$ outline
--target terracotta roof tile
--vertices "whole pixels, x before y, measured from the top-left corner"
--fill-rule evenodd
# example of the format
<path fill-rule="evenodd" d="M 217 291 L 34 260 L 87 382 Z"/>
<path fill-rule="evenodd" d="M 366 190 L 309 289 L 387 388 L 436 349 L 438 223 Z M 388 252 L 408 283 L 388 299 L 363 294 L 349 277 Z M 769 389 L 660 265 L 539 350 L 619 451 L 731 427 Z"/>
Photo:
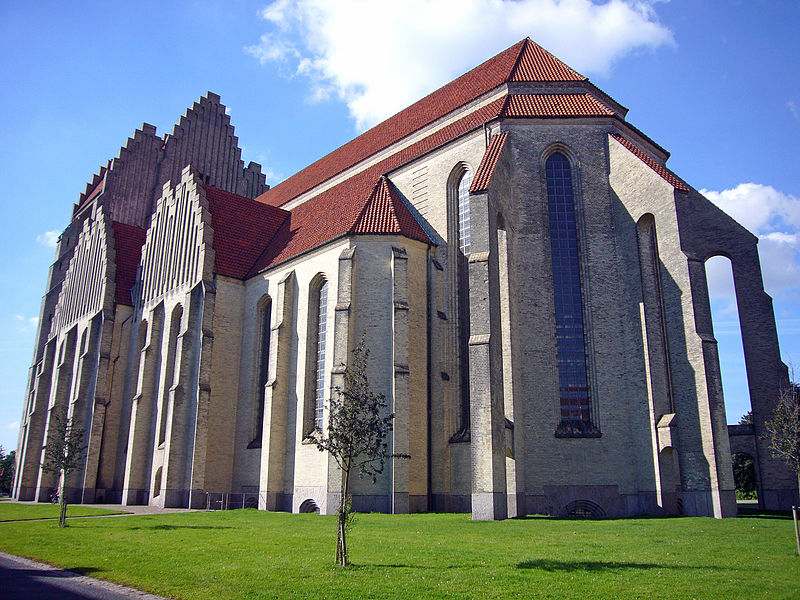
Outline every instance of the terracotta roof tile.
<path fill-rule="evenodd" d="M 141 250 L 145 240 L 146 231 L 137 227 L 117 222 L 112 222 L 114 235 L 116 263 L 115 286 L 115 301 L 120 304 L 132 306 L 131 290 L 136 282 L 137 272 L 141 257 Z"/>
<path fill-rule="evenodd" d="M 215 253 L 215 269 L 217 273 L 244 280 L 253 265 L 275 235 L 288 216 L 289 212 L 241 196 L 209 186 L 204 186 L 212 221 L 212 227 L 214 231 L 213 242 Z"/>
<path fill-rule="evenodd" d="M 477 127 L 499 115 L 505 99 L 499 99 L 368 168 L 356 174 L 337 185 L 324 191 L 292 209 L 289 217 L 264 253 L 255 263 L 250 275 L 289 259 L 335 238 L 348 233 L 368 201 L 377 180 L 385 173 Z"/>
<path fill-rule="evenodd" d="M 502 111 L 502 117 L 528 117 L 535 118 L 560 117 L 613 116 L 614 112 L 588 93 L 578 94 L 519 94 L 507 96 L 507 102 Z"/>
<path fill-rule="evenodd" d="M 677 189 L 684 191 L 689 191 L 689 186 L 670 170 L 659 164 L 630 141 L 615 133 L 611 133 L 610 136 L 615 139 L 672 186 Z"/>
<path fill-rule="evenodd" d="M 469 191 L 473 193 L 486 191 L 498 160 L 508 136 L 508 131 L 497 135 L 493 136 L 488 146 L 475 175 Z"/>
<path fill-rule="evenodd" d="M 530 40 L 526 38 L 436 91 L 357 137 L 259 196 L 258 200 L 276 206 L 282 205 L 348 168 L 486 93 L 509 81 L 577 81 L 586 79 Z"/>
<path fill-rule="evenodd" d="M 561 81 L 583 81 L 587 79 L 530 39 L 526 39 L 515 68 L 509 80 L 514 82 Z"/>
<path fill-rule="evenodd" d="M 432 243 L 424 230 L 389 180 L 384 176 L 378 180 L 361 213 L 350 229 L 349 233 L 362 234 L 398 234 L 430 244 Z"/>

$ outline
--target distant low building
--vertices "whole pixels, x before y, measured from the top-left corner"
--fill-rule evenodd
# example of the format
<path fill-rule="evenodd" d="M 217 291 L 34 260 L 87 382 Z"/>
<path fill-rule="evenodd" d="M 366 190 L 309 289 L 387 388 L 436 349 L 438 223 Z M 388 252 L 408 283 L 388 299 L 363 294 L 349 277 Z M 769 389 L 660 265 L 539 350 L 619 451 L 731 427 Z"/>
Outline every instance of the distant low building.
<path fill-rule="evenodd" d="M 328 420 L 327 399 L 342 382 L 342 365 L 362 337 L 370 351 L 369 378 L 375 391 L 385 394 L 396 417 L 389 450 L 412 458 L 392 461 L 378 481 L 353 483 L 355 509 L 390 512 L 471 511 L 477 520 L 537 513 L 612 517 L 641 514 L 736 515 L 730 448 L 704 262 L 720 253 L 732 260 L 753 411 L 752 450 L 759 455 L 759 500 L 765 508 L 784 508 L 797 500 L 796 480 L 770 456 L 760 433 L 786 374 L 779 352 L 771 300 L 764 291 L 755 237 L 664 166 L 669 153 L 625 120 L 627 110 L 572 69 L 527 38 L 270 189 L 257 163 L 246 166 L 221 98 L 211 92 L 188 110 L 168 136 L 145 124 L 85 188 L 60 239 L 45 294 L 21 427 L 14 497 L 47 500 L 57 480 L 39 467 L 52 414 L 67 414 L 87 432 L 86 464 L 65 483 L 71 501 L 202 507 L 218 501 L 273 510 L 335 512 L 342 478 L 334 462 L 308 441 Z"/>

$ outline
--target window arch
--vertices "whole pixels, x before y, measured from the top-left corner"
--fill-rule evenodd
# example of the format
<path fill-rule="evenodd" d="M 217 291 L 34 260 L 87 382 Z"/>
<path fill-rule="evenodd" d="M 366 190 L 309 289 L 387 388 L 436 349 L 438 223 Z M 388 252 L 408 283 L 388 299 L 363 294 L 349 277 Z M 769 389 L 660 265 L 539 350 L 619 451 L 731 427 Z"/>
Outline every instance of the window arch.
<path fill-rule="evenodd" d="M 573 189 L 572 169 L 569 159 L 558 149 L 547 158 L 545 165 L 550 233 L 556 334 L 557 365 L 558 369 L 561 423 L 567 425 L 565 433 L 585 433 L 583 424 L 589 424 L 592 419 L 587 355 L 586 351 L 577 221 Z"/>
<path fill-rule="evenodd" d="M 310 434 L 314 430 L 322 430 L 324 423 L 325 377 L 325 366 L 327 343 L 327 324 L 328 282 L 324 274 L 319 274 L 312 281 L 309 288 L 307 349 L 306 370 L 306 408 L 305 412 L 306 434 Z"/>
<path fill-rule="evenodd" d="M 271 316 L 272 304 L 270 296 L 266 294 L 257 303 L 258 333 L 256 356 L 256 373 L 258 378 L 254 396 L 254 409 L 252 413 L 252 439 L 247 448 L 258 448 L 262 447 L 263 424 L 265 405 L 266 384 L 270 377 L 269 364 L 271 333 Z"/>
<path fill-rule="evenodd" d="M 470 327 L 468 258 L 471 251 L 471 225 L 469 189 L 475 173 L 466 162 L 460 162 L 453 169 L 448 180 L 448 262 L 450 266 L 450 285 L 452 302 L 450 310 L 456 324 L 452 344 L 457 363 L 454 367 L 458 374 L 458 429 L 450 441 L 469 441 L 469 366 L 468 343 Z"/>

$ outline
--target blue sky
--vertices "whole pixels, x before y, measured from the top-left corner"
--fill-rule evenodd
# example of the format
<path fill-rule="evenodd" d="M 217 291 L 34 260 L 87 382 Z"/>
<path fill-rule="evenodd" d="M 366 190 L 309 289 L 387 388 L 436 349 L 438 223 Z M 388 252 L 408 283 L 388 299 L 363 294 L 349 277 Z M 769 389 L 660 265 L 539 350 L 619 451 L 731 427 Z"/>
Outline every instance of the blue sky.
<path fill-rule="evenodd" d="M 1 3 L 0 12 L 0 175 L 4 184 L 5 235 L 0 238 L 0 274 L 5 287 L 0 302 L 0 445 L 14 449 L 41 297 L 53 251 L 53 234 L 66 226 L 73 205 L 91 177 L 145 120 L 165 134 L 194 100 L 211 89 L 227 104 L 247 161 L 260 162 L 274 184 L 353 137 L 358 131 L 389 115 L 527 35 L 558 55 L 631 110 L 627 119 L 672 153 L 668 166 L 758 234 L 767 290 L 773 296 L 783 358 L 800 366 L 800 87 L 800 4 L 793 2 L 640 2 L 617 0 L 596 5 L 587 0 L 413 0 L 388 2 L 344 0 L 281 0 L 272 1 L 113 3 Z M 729 422 L 736 422 L 749 403 L 735 307 L 723 260 L 709 266 Z"/>

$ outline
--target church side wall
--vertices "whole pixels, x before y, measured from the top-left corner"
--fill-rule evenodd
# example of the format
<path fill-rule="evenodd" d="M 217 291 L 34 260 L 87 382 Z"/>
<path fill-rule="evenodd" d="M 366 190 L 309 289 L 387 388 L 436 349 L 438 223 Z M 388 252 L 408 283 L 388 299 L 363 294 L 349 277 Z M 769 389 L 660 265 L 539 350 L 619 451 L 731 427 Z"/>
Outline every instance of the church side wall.
<path fill-rule="evenodd" d="M 713 333 L 698 327 L 696 311 L 700 302 L 707 297 L 703 262 L 692 262 L 681 246 L 678 216 L 679 207 L 686 202 L 685 194 L 677 193 L 670 185 L 614 140 L 609 140 L 611 179 L 615 198 L 621 203 L 633 223 L 638 222 L 645 213 L 652 214 L 657 232 L 663 291 L 665 327 L 674 400 L 676 430 L 671 443 L 678 455 L 683 510 L 690 515 L 727 516 L 736 513 L 726 429 L 721 436 L 714 422 L 725 419 L 718 379 L 719 367 Z M 659 451 L 663 451 L 664 444 L 659 441 Z"/>
<path fill-rule="evenodd" d="M 469 439 L 450 441 L 460 428 L 459 364 L 457 347 L 458 320 L 455 266 L 448 240 L 453 225 L 448 226 L 448 190 L 454 170 L 464 167 L 475 173 L 486 149 L 484 130 L 480 129 L 438 149 L 390 174 L 390 179 L 419 216 L 437 245 L 430 253 L 436 264 L 431 264 L 431 314 L 430 351 L 432 359 L 430 377 L 432 418 L 437 424 L 431 431 L 432 510 L 470 512 L 471 472 Z M 451 206 L 450 219 L 454 218 Z"/>

